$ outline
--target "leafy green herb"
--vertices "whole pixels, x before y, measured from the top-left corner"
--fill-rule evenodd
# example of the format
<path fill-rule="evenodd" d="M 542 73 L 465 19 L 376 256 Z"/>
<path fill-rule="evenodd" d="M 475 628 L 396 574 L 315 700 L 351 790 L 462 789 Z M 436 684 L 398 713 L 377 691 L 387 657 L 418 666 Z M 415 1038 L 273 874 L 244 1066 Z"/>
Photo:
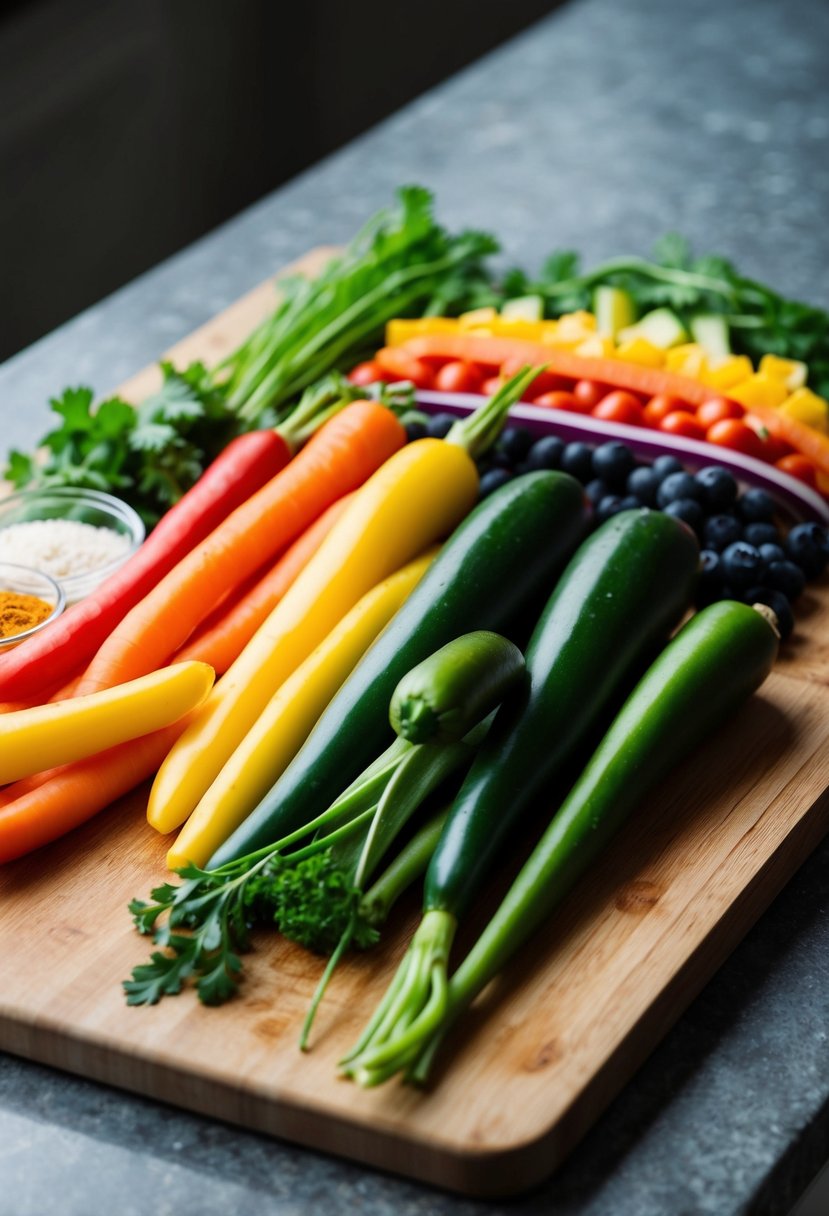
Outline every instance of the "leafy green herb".
<path fill-rule="evenodd" d="M 328 370 L 352 363 L 356 353 L 381 342 L 385 324 L 391 318 L 462 311 L 493 294 L 482 262 L 499 247 L 491 235 L 470 231 L 451 236 L 433 220 L 431 193 L 419 186 L 405 186 L 397 192 L 396 205 L 375 215 L 339 256 L 332 259 L 318 278 L 280 280 L 283 297 L 277 309 L 219 369 L 231 404 L 249 423 L 257 422 L 264 408 L 277 409 Z"/>

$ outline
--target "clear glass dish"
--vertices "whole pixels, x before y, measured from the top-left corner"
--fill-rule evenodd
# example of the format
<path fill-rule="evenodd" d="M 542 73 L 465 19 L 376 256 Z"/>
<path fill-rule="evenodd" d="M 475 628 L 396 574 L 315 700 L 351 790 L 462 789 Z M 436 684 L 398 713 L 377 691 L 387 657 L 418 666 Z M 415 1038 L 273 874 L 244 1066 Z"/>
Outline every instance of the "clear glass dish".
<path fill-rule="evenodd" d="M 43 572 L 26 566 L 0 561 L 0 591 L 15 592 L 35 596 L 51 605 L 51 614 L 33 626 L 16 634 L 0 638 L 0 654 L 39 632 L 56 619 L 63 610 L 66 601 L 63 589 L 57 581 Z"/>
<path fill-rule="evenodd" d="M 141 544 L 145 535 L 144 524 L 132 507 L 114 496 L 94 490 L 63 488 L 45 488 L 19 492 L 0 499 L 0 529 L 23 522 L 58 519 L 79 521 L 98 527 L 105 527 L 126 538 L 128 542 L 123 553 L 96 568 L 61 577 L 55 576 L 64 590 L 67 605 L 74 603 L 91 593 L 103 581 L 118 569 Z"/>

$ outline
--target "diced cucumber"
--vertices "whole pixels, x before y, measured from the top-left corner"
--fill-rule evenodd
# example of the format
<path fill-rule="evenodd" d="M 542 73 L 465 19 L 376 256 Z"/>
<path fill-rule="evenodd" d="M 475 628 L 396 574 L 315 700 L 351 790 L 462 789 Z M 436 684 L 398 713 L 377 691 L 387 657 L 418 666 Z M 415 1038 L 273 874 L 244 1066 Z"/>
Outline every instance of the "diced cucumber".
<path fill-rule="evenodd" d="M 501 316 L 505 319 L 512 320 L 539 321 L 543 319 L 544 313 L 544 302 L 542 297 L 537 295 L 528 295 L 521 297 L 516 297 L 505 302 L 501 308 Z"/>
<path fill-rule="evenodd" d="M 623 330 L 618 336 L 625 342 L 636 338 L 643 338 L 659 349 L 667 349 L 688 341 L 688 335 L 679 317 L 670 308 L 664 307 L 652 311 L 643 316 L 636 324 Z"/>
<path fill-rule="evenodd" d="M 596 318 L 597 330 L 601 336 L 615 338 L 619 331 L 634 324 L 636 320 L 636 309 L 633 299 L 629 293 L 620 288 L 607 285 L 599 285 L 593 291 L 593 310 Z"/>
<path fill-rule="evenodd" d="M 692 318 L 690 326 L 694 340 L 703 348 L 711 359 L 723 359 L 732 353 L 731 349 L 729 328 L 725 317 L 717 314 L 700 314 Z"/>

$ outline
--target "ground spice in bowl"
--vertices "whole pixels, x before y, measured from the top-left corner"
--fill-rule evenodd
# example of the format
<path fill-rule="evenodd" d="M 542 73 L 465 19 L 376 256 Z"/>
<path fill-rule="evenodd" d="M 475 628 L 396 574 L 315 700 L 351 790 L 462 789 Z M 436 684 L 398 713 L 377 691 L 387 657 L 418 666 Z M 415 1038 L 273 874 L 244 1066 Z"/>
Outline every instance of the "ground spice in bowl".
<path fill-rule="evenodd" d="M 12 637 L 31 629 L 52 614 L 55 606 L 36 596 L 19 592 L 0 590 L 0 638 Z"/>

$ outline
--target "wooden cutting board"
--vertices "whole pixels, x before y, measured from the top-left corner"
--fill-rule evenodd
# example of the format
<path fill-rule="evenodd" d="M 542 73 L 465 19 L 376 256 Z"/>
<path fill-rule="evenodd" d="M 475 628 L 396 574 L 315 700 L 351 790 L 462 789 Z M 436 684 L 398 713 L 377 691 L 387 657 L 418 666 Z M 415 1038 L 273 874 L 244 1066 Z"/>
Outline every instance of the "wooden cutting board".
<path fill-rule="evenodd" d="M 166 846 L 144 822 L 145 788 L 64 840 L 0 872 L 0 1048 L 158 1099 L 461 1192 L 488 1196 L 519 1192 L 553 1171 L 823 836 L 829 824 L 829 643 L 829 595 L 825 584 L 798 604 L 798 630 L 777 670 L 744 711 L 653 794 L 600 862 L 454 1034 L 429 1091 L 421 1093 L 394 1083 L 368 1093 L 336 1078 L 335 1061 L 356 1039 L 401 956 L 416 916 L 414 896 L 378 950 L 348 959 L 334 978 L 307 1056 L 296 1049 L 298 1030 L 320 973 L 320 959 L 276 937 L 261 936 L 247 962 L 241 997 L 218 1010 L 202 1009 L 190 992 L 151 1008 L 126 1008 L 119 984 L 146 957 L 150 944 L 132 929 L 125 905 L 162 879 Z M 169 352 L 172 358 L 215 360 L 234 347 L 273 303 L 272 284 L 268 282 Z M 152 368 L 122 387 L 136 401 L 153 388 Z M 318 249 L 293 268 L 314 273 L 329 252 Z"/>

